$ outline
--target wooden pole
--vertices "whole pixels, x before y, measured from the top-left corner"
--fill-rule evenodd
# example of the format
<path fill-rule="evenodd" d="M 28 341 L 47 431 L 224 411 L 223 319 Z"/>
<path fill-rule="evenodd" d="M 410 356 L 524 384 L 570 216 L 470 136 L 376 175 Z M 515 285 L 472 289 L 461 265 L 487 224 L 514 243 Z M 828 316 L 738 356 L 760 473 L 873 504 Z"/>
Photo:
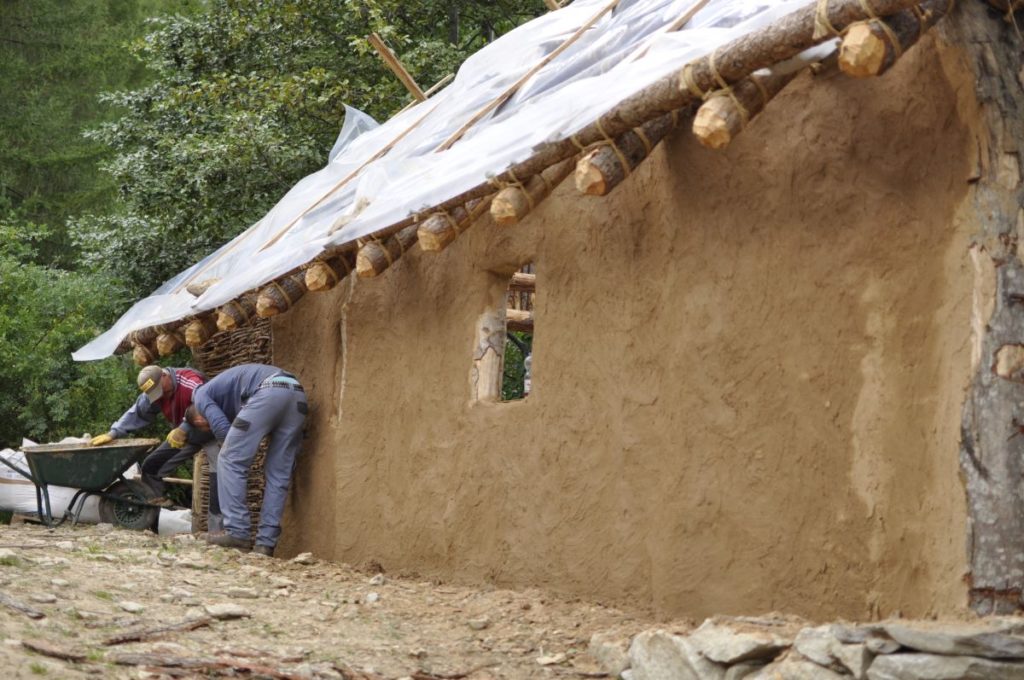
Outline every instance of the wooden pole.
<path fill-rule="evenodd" d="M 256 314 L 262 318 L 270 318 L 291 309 L 295 304 L 305 293 L 307 289 L 305 282 L 305 272 L 301 271 L 283 276 L 273 281 L 262 289 L 256 298 Z"/>
<path fill-rule="evenodd" d="M 114 352 L 115 355 L 122 355 L 128 352 L 132 349 L 132 345 L 131 340 L 129 336 L 125 336 L 119 343 L 117 347 Z"/>
<path fill-rule="evenodd" d="M 510 226 L 518 223 L 552 192 L 574 169 L 574 159 L 570 158 L 550 167 L 531 177 L 525 182 L 506 187 L 497 193 L 491 204 L 490 211 L 495 223 L 502 226 Z"/>
<path fill-rule="evenodd" d="M 536 275 L 531 273 L 518 272 L 513 275 L 509 285 L 509 290 L 523 292 L 534 292 L 536 285 Z"/>
<path fill-rule="evenodd" d="M 506 326 L 508 331 L 533 332 L 534 324 L 533 313 L 529 311 L 508 308 L 506 311 Z"/>
<path fill-rule="evenodd" d="M 708 148 L 719 149 L 726 147 L 749 123 L 751 119 L 760 113 L 771 99 L 796 77 L 799 71 L 783 75 L 767 74 L 755 74 L 733 85 L 730 90 L 717 92 L 700 107 L 694 119 L 692 129 L 699 142 Z"/>
<path fill-rule="evenodd" d="M 154 346 L 140 343 L 134 343 L 132 353 L 133 363 L 139 367 L 150 365 L 156 362 L 158 353 Z"/>
<path fill-rule="evenodd" d="M 946 14 L 952 3 L 947 0 L 940 1 L 925 1 L 917 8 L 904 10 L 882 20 L 872 20 L 853 24 L 845 35 L 840 48 L 839 63 L 840 69 L 848 75 L 860 78 L 880 75 L 889 69 L 903 53 L 912 47 L 928 29 Z"/>
<path fill-rule="evenodd" d="M 619 136 L 611 144 L 602 144 L 585 155 L 577 162 L 575 170 L 575 183 L 577 190 L 586 195 L 604 196 L 617 186 L 652 152 L 654 147 L 674 128 L 679 115 L 673 111 Z"/>
<path fill-rule="evenodd" d="M 677 73 L 669 74 L 624 100 L 611 110 L 568 138 L 544 144 L 530 157 L 511 166 L 505 171 L 438 204 L 432 211 L 441 213 L 488 195 L 493 191 L 493 182 L 513 183 L 519 177 L 529 177 L 576 154 L 580 146 L 587 146 L 603 139 L 613 138 L 703 97 L 706 93 L 741 80 L 755 71 L 788 59 L 833 36 L 819 29 L 826 22 L 839 33 L 854 23 L 870 18 L 859 0 L 833 0 L 824 6 L 824 11 L 819 17 L 818 4 L 811 4 L 782 17 L 756 33 L 740 37 L 716 49 L 713 54 L 693 61 Z M 358 173 L 365 165 L 382 156 L 425 118 L 425 115 L 360 167 L 336 185 L 304 212 L 311 210 Z M 886 16 L 915 5 L 914 0 L 871 0 L 875 15 Z M 480 111 L 458 134 L 458 138 L 474 123 L 506 100 L 523 83 L 518 83 L 486 111 Z M 370 235 L 379 240 L 392 235 L 409 224 L 408 218 Z M 263 247 L 268 247 L 292 227 L 297 218 Z M 615 0 L 590 21 L 594 22 L 617 5 Z M 420 241 L 424 246 L 421 226 Z M 553 51 L 548 60 L 557 56 Z M 222 319 L 218 313 L 218 328 Z"/>
<path fill-rule="evenodd" d="M 158 353 L 162 357 L 168 356 L 180 350 L 185 345 L 183 336 L 179 331 L 175 330 L 162 333 L 157 337 L 155 345 Z"/>
<path fill-rule="evenodd" d="M 392 50 L 387 46 L 375 31 L 368 38 L 368 40 L 378 53 L 388 67 L 398 78 L 418 102 L 426 101 L 427 96 L 415 81 L 399 60 Z"/>
<path fill-rule="evenodd" d="M 217 331 L 216 320 L 214 314 L 203 314 L 194 319 L 186 325 L 184 333 L 185 343 L 189 348 L 194 350 L 199 348 L 207 342 Z"/>
<path fill-rule="evenodd" d="M 532 157 L 513 165 L 506 171 L 436 205 L 437 210 L 447 210 L 493 191 L 493 181 L 509 183 L 516 177 L 528 177 L 577 153 L 580 146 L 587 146 L 609 137 L 613 138 L 660 116 L 685 106 L 706 93 L 722 87 L 714 72 L 727 84 L 735 83 L 757 70 L 791 58 L 808 48 L 830 38 L 831 34 L 814 37 L 817 4 L 811 4 L 777 20 L 757 33 L 743 36 L 715 50 L 715 71 L 711 69 L 710 55 L 696 60 L 680 71 L 666 76 L 628 98 L 571 137 L 541 145 Z M 868 18 L 859 0 L 833 0 L 827 4 L 827 20 L 838 31 L 857 21 Z M 911 6 L 915 0 L 871 0 L 875 13 L 884 16 Z M 382 229 L 377 236 L 387 233 L 389 229 Z"/>
<path fill-rule="evenodd" d="M 422 250 L 429 252 L 440 252 L 453 242 L 460 234 L 474 224 L 477 218 L 489 209 L 491 197 L 487 197 L 483 199 L 473 199 L 464 206 L 460 206 L 450 211 L 434 213 L 419 226 L 417 233 Z"/>
<path fill-rule="evenodd" d="M 365 244 L 359 249 L 356 259 L 356 271 L 358 276 L 362 278 L 372 278 L 377 276 L 389 267 L 408 250 L 416 244 L 418 226 L 414 224 L 404 228 L 385 241 L 371 241 Z"/>
<path fill-rule="evenodd" d="M 221 331 L 231 331 L 249 324 L 256 318 L 256 293 L 249 292 L 217 309 L 217 328 Z"/>
<path fill-rule="evenodd" d="M 352 271 L 355 265 L 355 252 L 351 250 L 340 252 L 329 258 L 318 259 L 305 269 L 305 282 L 308 290 L 316 292 L 331 290 Z"/>

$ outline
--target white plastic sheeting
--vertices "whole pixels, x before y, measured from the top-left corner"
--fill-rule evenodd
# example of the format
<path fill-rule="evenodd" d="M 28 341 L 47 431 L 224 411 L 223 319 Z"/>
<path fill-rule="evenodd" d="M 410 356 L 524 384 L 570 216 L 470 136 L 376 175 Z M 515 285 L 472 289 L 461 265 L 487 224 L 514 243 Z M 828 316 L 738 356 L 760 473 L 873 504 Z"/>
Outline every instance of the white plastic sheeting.
<path fill-rule="evenodd" d="M 644 87 L 722 45 L 807 5 L 809 0 L 711 0 L 681 31 L 666 33 L 667 27 L 694 5 L 695 0 L 623 0 L 562 53 L 532 76 L 509 100 L 474 125 L 448 150 L 436 151 L 456 131 L 509 88 L 609 4 L 609 0 L 579 0 L 517 28 L 468 58 L 451 84 L 429 100 L 408 109 L 379 126 L 362 113 L 348 108 L 345 124 L 326 167 L 297 183 L 264 218 L 207 258 L 163 284 L 154 294 L 133 306 L 113 327 L 73 354 L 77 361 L 108 357 L 130 331 L 211 310 L 311 260 L 327 248 L 350 242 L 455 196 L 531 156 L 539 143 L 567 138 Z M 216 280 L 198 299 L 184 290 L 187 284 Z"/>

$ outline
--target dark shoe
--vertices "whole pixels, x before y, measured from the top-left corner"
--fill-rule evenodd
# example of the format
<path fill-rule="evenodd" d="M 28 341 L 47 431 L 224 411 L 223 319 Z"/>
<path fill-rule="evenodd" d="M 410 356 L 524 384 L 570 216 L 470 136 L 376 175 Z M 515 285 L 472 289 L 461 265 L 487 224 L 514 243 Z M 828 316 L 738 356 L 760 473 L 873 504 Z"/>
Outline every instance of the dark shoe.
<path fill-rule="evenodd" d="M 274 547 L 270 546 L 261 545 L 257 544 L 253 549 L 253 553 L 261 555 L 268 557 L 273 557 L 275 549 Z"/>
<path fill-rule="evenodd" d="M 245 552 L 250 552 L 251 548 L 250 542 L 245 539 L 237 538 L 226 532 L 224 533 L 212 533 L 207 535 L 206 542 L 211 545 L 216 545 L 221 547 L 232 548 Z"/>

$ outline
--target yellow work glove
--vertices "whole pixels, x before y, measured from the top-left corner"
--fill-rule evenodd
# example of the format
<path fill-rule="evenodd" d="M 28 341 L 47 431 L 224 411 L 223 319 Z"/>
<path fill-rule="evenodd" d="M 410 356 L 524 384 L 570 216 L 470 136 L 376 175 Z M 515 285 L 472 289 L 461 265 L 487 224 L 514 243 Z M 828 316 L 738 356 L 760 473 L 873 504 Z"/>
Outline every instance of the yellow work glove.
<path fill-rule="evenodd" d="M 180 449 L 185 445 L 187 438 L 186 432 L 180 428 L 175 428 L 169 432 L 166 438 L 167 444 L 174 448 Z"/>
<path fill-rule="evenodd" d="M 108 443 L 114 440 L 115 438 L 112 434 L 106 433 L 92 438 L 90 441 L 90 446 L 100 446 Z"/>

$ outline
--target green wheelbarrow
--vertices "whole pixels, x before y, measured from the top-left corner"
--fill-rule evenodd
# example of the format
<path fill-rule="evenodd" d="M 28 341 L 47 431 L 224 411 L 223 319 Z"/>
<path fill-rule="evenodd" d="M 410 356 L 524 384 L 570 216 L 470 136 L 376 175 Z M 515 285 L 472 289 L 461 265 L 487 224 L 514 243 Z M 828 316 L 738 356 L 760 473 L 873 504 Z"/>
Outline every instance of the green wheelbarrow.
<path fill-rule="evenodd" d="M 23 447 L 28 471 L 0 457 L 0 461 L 32 482 L 35 486 L 39 515 L 49 528 L 58 526 L 70 518 L 76 525 L 88 496 L 99 496 L 99 513 L 101 521 L 132 529 L 141 530 L 151 528 L 158 517 L 159 507 L 146 502 L 155 494 L 141 481 L 124 479 L 123 473 L 140 461 L 161 442 L 156 439 L 118 439 L 107 445 L 94 447 L 80 444 L 54 444 Z M 71 487 L 78 489 L 59 521 L 55 525 L 50 504 L 48 485 Z"/>

